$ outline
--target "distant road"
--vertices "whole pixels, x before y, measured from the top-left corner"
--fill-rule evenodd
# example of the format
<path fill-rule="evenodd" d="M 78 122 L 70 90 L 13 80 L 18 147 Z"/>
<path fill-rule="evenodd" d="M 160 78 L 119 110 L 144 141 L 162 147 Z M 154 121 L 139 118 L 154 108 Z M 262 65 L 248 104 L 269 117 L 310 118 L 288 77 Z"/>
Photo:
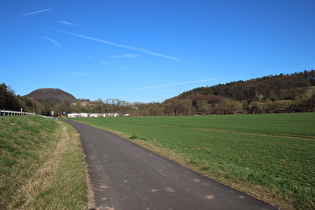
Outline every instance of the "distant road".
<path fill-rule="evenodd" d="M 136 209 L 158 209 L 156 210 L 173 209 L 184 210 L 189 209 L 193 210 L 210 209 L 220 210 L 221 209 L 251 209 L 277 209 L 271 206 L 219 183 L 203 176 L 141 147 L 127 140 L 100 129 L 73 121 L 65 120 L 68 123 L 75 127 L 80 134 L 92 183 L 94 188 L 96 208 L 101 209 L 129 210 Z"/>

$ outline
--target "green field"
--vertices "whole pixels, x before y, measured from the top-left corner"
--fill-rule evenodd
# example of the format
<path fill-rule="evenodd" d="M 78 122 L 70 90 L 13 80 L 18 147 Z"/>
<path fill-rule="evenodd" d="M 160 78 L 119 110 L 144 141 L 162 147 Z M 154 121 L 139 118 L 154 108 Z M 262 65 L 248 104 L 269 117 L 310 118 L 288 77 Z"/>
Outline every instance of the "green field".
<path fill-rule="evenodd" d="M 310 209 L 315 208 L 314 200 L 315 196 L 315 113 L 298 113 L 294 114 L 237 115 L 158 117 L 101 118 L 84 118 L 75 120 L 86 123 L 108 130 L 118 132 L 132 140 L 186 166 L 198 171 L 203 174 L 281 208 L 296 209 Z"/>

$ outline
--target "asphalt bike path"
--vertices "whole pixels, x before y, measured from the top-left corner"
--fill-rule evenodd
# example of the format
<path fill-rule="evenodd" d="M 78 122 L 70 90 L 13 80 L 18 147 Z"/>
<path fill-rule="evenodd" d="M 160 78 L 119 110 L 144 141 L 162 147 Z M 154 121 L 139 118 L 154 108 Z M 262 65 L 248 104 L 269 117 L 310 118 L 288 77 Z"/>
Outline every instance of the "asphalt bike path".
<path fill-rule="evenodd" d="M 276 209 L 276 208 L 217 182 L 184 167 L 143 148 L 125 139 L 98 128 L 94 127 L 70 120 L 64 120 L 74 127 L 80 133 L 83 148 L 87 163 L 91 180 L 93 186 L 96 209 L 134 210 L 135 209 L 177 210 L 228 209 Z"/>

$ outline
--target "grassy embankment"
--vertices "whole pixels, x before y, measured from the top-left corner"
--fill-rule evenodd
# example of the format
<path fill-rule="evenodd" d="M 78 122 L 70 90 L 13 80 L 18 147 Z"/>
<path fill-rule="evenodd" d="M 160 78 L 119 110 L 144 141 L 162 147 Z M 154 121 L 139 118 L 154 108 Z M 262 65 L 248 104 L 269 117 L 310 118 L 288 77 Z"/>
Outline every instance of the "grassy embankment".
<path fill-rule="evenodd" d="M 200 116 L 158 117 L 102 118 L 76 119 L 80 121 L 111 131 L 119 132 L 123 136 L 179 163 L 239 190 L 279 207 L 287 209 L 315 209 L 315 203 L 315 152 L 315 113 L 300 113 L 296 114 L 237 115 L 222 116 Z"/>
<path fill-rule="evenodd" d="M 62 122 L 35 116 L 6 116 L 0 118 L 0 209 L 87 209 L 88 205 L 86 173 L 85 165 L 79 135 L 72 127 Z"/>

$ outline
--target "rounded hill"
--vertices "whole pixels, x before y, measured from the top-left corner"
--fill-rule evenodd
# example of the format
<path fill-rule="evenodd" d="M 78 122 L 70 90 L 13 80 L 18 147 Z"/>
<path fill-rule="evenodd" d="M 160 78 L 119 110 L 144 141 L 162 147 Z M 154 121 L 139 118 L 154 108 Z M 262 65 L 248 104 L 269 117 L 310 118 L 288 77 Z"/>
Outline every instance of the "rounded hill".
<path fill-rule="evenodd" d="M 56 104 L 64 102 L 64 101 L 73 102 L 77 101 L 77 99 L 72 95 L 60 89 L 52 88 L 42 88 L 33 91 L 25 96 L 34 100 L 41 101 L 48 101 L 53 104 Z"/>

